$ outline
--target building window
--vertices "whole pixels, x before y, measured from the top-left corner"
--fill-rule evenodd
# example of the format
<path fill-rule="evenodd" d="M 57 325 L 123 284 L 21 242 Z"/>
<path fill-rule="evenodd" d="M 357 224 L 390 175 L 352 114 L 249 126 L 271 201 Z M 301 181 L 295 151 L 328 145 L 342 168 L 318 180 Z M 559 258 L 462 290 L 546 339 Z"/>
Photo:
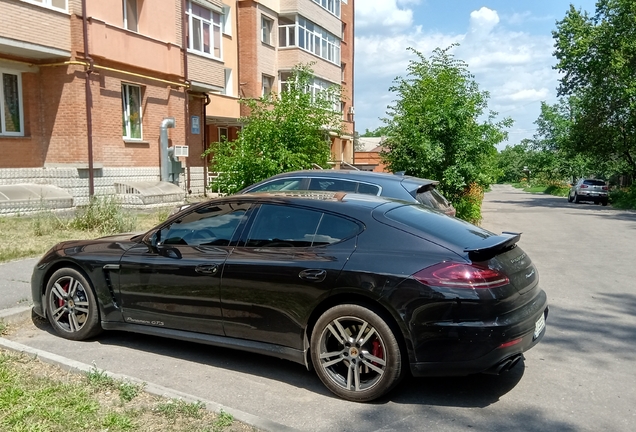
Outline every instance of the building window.
<path fill-rule="evenodd" d="M 267 96 L 271 94 L 274 82 L 274 77 L 262 74 L 262 96 Z"/>
<path fill-rule="evenodd" d="M 222 27 L 222 33 L 231 36 L 232 34 L 231 10 L 229 6 L 223 6 Z"/>
<path fill-rule="evenodd" d="M 340 66 L 341 55 L 340 50 L 341 40 L 321 27 L 302 17 L 298 16 L 295 23 L 279 25 L 279 47 L 291 47 L 295 46 L 329 61 Z"/>
<path fill-rule="evenodd" d="M 141 87 L 134 85 L 126 84 L 122 84 L 123 131 L 123 139 L 142 139 L 142 113 L 141 106 L 142 96 Z"/>
<path fill-rule="evenodd" d="M 312 0 L 326 10 L 328 11 L 337 17 L 340 18 L 340 12 L 341 0 Z"/>
<path fill-rule="evenodd" d="M 232 69 L 228 68 L 224 68 L 224 74 L 225 84 L 223 92 L 224 95 L 232 96 L 234 95 L 233 90 Z"/>
<path fill-rule="evenodd" d="M 136 32 L 138 31 L 138 15 L 137 0 L 123 0 L 123 6 L 124 28 Z"/>
<path fill-rule="evenodd" d="M 264 16 L 261 16 L 261 41 L 266 44 L 272 45 L 272 38 L 273 20 L 270 19 Z"/>
<path fill-rule="evenodd" d="M 190 50 L 203 54 L 211 56 L 216 59 L 222 59 L 222 40 L 221 36 L 222 18 L 222 14 L 216 11 L 207 9 L 189 0 L 186 12 L 188 16 L 188 40 Z"/>
<path fill-rule="evenodd" d="M 228 128 L 226 127 L 218 127 L 218 141 L 221 142 L 227 142 L 228 140 L 229 135 L 228 134 Z"/>
<path fill-rule="evenodd" d="M 326 90 L 330 87 L 337 85 L 327 81 L 314 77 L 311 83 L 305 88 L 305 92 L 312 94 L 312 101 L 315 100 L 316 95 L 320 92 Z M 289 88 L 289 84 L 292 78 L 291 72 L 279 72 L 279 92 L 282 93 L 287 92 Z M 336 112 L 340 112 L 342 108 L 340 100 L 338 100 L 335 94 L 332 102 L 332 109 Z"/>
<path fill-rule="evenodd" d="M 67 0 L 25 0 L 31 3 L 35 3 L 44 5 L 44 6 L 65 11 L 67 10 Z"/>
<path fill-rule="evenodd" d="M 21 74 L 12 72 L 0 70 L 0 135 L 24 136 L 23 123 L 23 112 L 21 88 Z"/>

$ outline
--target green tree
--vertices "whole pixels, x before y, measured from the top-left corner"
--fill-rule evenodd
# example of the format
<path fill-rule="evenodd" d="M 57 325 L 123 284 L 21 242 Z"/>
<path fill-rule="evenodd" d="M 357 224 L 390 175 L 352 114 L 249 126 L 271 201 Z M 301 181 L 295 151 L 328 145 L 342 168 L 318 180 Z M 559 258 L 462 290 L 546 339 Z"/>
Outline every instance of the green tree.
<path fill-rule="evenodd" d="M 388 131 L 386 127 L 382 126 L 379 127 L 372 131 L 367 128 L 366 128 L 364 133 L 359 135 L 361 137 L 379 137 L 386 136 Z"/>
<path fill-rule="evenodd" d="M 247 186 L 276 174 L 292 170 L 309 169 L 316 165 L 326 167 L 330 156 L 330 145 L 329 132 L 342 133 L 342 114 L 334 109 L 340 105 L 341 96 L 340 87 L 336 86 L 320 91 L 310 91 L 314 79 L 313 72 L 308 64 L 294 67 L 287 85 L 280 94 L 272 93 L 257 99 L 243 99 L 239 101 L 250 109 L 250 115 L 241 119 L 244 126 L 235 142 L 214 142 L 204 155 L 212 154 L 210 170 L 221 173 L 213 186 L 227 193 L 233 193 Z"/>
<path fill-rule="evenodd" d="M 521 180 L 528 175 L 523 171 L 529 165 L 531 149 L 530 151 L 531 140 L 522 140 L 522 142 L 513 146 L 508 145 L 506 148 L 500 151 L 497 159 L 498 177 L 498 182 L 509 182 L 516 183 L 521 181 Z"/>
<path fill-rule="evenodd" d="M 384 119 L 388 131 L 387 150 L 382 156 L 390 171 L 404 171 L 408 174 L 440 181 L 440 189 L 457 207 L 459 216 L 475 221 L 479 219 L 480 198 L 470 206 L 460 202 L 472 192 L 487 186 L 494 180 L 497 157 L 496 145 L 508 137 L 504 129 L 512 125 L 512 120 L 507 118 L 494 123 L 495 112 L 487 111 L 488 92 L 479 90 L 478 85 L 469 71 L 466 64 L 449 53 L 452 46 L 445 49 L 436 48 L 430 58 L 411 48 L 417 58 L 409 63 L 406 77 L 397 77 L 390 91 L 396 94 L 396 100 L 387 112 L 388 118 Z"/>
<path fill-rule="evenodd" d="M 563 20 L 559 21 L 553 35 L 555 42 L 556 69 L 562 73 L 558 93 L 573 100 L 573 122 L 570 138 L 572 149 L 588 156 L 596 162 L 603 162 L 603 171 L 628 172 L 636 177 L 636 18 L 636 3 L 632 0 L 598 0 L 595 13 L 591 16 L 571 6 Z"/>

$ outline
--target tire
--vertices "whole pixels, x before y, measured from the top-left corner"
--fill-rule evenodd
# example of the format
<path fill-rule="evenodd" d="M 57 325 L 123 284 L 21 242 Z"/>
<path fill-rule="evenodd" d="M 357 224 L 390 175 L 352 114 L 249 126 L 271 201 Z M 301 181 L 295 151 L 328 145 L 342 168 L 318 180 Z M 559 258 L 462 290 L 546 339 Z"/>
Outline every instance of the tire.
<path fill-rule="evenodd" d="M 317 321 L 311 336 L 311 358 L 317 374 L 325 386 L 334 394 L 344 399 L 357 402 L 364 402 L 376 399 L 390 391 L 400 380 L 403 374 L 402 353 L 398 342 L 391 328 L 377 313 L 363 306 L 352 304 L 345 304 L 333 307 L 325 312 Z"/>
<path fill-rule="evenodd" d="M 569 203 L 572 203 L 574 199 L 572 195 L 569 192 L 568 194 L 568 198 L 567 198 Z"/>
<path fill-rule="evenodd" d="M 606 206 L 608 205 L 608 201 L 605 200 L 601 202 L 602 206 Z"/>
<path fill-rule="evenodd" d="M 78 271 L 72 268 L 62 268 L 53 273 L 47 284 L 45 295 L 45 304 L 46 316 L 58 335 L 71 340 L 84 340 L 97 335 L 102 331 L 96 297 L 88 280 Z"/>
<path fill-rule="evenodd" d="M 573 202 L 578 204 L 580 202 L 578 194 L 576 192 L 574 193 Z"/>

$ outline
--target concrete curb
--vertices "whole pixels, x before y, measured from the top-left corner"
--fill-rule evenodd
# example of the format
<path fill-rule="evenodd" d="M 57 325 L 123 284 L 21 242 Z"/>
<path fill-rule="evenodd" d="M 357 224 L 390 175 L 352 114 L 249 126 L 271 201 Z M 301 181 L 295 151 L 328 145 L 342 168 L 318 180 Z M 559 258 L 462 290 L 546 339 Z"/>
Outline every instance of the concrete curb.
<path fill-rule="evenodd" d="M 146 393 L 172 399 L 180 399 L 190 403 L 202 402 L 208 410 L 216 413 L 225 412 L 232 415 L 234 419 L 265 431 L 297 432 L 298 430 L 258 416 L 211 401 L 202 399 L 195 396 L 156 384 L 143 381 L 134 377 L 107 371 L 102 371 L 114 379 L 142 385 Z M 28 355 L 46 363 L 58 366 L 68 372 L 85 374 L 96 369 L 95 365 L 89 365 L 42 350 L 34 348 L 0 337 L 0 348 Z M 31 316 L 31 307 L 20 307 L 0 311 L 0 319 L 6 323 L 16 323 L 22 321 Z"/>
<path fill-rule="evenodd" d="M 31 306 L 21 306 L 12 308 L 0 310 L 0 322 L 4 322 L 6 324 L 15 324 L 26 320 L 31 317 Z"/>

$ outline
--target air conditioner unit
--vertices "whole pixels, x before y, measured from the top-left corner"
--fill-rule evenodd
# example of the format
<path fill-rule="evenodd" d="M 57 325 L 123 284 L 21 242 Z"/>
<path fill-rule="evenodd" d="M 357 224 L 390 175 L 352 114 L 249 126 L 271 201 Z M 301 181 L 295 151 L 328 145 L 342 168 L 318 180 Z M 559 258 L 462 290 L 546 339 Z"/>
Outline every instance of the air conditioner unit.
<path fill-rule="evenodd" d="M 174 157 L 188 157 L 189 155 L 189 146 L 176 145 L 175 147 L 174 145 Z"/>
<path fill-rule="evenodd" d="M 355 114 L 355 110 L 353 106 L 350 106 L 348 112 L 349 114 L 353 115 Z"/>

